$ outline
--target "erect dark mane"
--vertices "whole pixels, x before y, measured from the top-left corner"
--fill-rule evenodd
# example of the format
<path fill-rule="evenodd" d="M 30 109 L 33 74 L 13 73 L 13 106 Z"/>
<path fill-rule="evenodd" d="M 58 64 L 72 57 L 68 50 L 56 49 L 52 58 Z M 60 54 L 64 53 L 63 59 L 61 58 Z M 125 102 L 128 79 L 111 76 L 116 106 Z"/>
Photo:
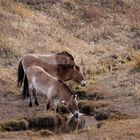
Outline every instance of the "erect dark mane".
<path fill-rule="evenodd" d="M 59 77 L 62 77 L 59 79 L 62 79 L 67 75 L 70 70 L 74 69 L 74 66 L 72 65 L 62 64 L 58 64 L 57 69 L 57 75 L 58 73 Z"/>
<path fill-rule="evenodd" d="M 63 69 L 73 69 L 74 67 L 74 65 L 68 64 L 59 64 L 57 65 Z"/>
<path fill-rule="evenodd" d="M 73 95 L 74 93 L 73 92 L 62 80 L 58 79 L 59 82 L 62 83 L 65 88 Z"/>
<path fill-rule="evenodd" d="M 57 53 L 57 55 L 63 55 L 67 56 L 73 60 L 74 60 L 74 58 L 71 54 L 66 51 L 61 52 Z"/>

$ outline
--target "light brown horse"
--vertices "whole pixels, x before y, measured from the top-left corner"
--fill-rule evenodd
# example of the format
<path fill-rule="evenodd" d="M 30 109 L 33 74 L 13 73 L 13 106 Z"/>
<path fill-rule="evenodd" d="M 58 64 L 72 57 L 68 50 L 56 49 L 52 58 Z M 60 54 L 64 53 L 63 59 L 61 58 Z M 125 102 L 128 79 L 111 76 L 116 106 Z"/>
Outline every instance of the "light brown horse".
<path fill-rule="evenodd" d="M 46 109 L 48 110 L 50 105 L 50 101 L 53 99 L 54 106 L 54 110 L 57 111 L 57 106 L 60 98 L 68 103 L 68 108 L 70 111 L 74 116 L 78 116 L 78 104 L 76 98 L 76 97 L 73 93 L 68 87 L 65 83 L 58 79 L 52 76 L 45 71 L 40 67 L 36 66 L 32 66 L 28 68 L 26 72 L 25 77 L 24 84 L 27 86 L 24 86 L 23 92 L 23 96 L 26 97 L 27 93 L 27 92 L 31 92 L 32 91 L 35 98 L 35 104 L 38 105 L 39 105 L 36 94 L 37 93 L 46 95 Z M 30 99 L 29 106 L 32 107 L 32 101 L 31 94 L 29 93 Z"/>
<path fill-rule="evenodd" d="M 62 80 L 63 81 L 67 81 L 72 79 L 77 82 L 84 86 L 86 85 L 86 81 L 84 79 L 83 74 L 80 69 L 79 67 L 75 66 L 76 65 L 74 61 L 74 59 L 72 55 L 66 52 L 62 52 L 54 55 L 44 55 L 32 54 L 28 54 L 21 58 L 19 62 L 18 69 L 18 81 L 17 85 L 20 87 L 22 85 L 24 78 L 24 74 L 27 68 L 35 65 L 40 67 L 44 69 L 46 72 L 55 77 Z"/>

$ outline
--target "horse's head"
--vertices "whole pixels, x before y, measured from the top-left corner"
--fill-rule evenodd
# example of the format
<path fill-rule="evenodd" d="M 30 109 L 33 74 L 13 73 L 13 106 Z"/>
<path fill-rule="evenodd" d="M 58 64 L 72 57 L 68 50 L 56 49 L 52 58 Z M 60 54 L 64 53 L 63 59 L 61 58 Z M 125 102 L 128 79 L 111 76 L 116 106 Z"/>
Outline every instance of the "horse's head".
<path fill-rule="evenodd" d="M 78 117 L 79 115 L 79 111 L 78 106 L 77 97 L 74 93 L 74 95 L 72 95 L 68 103 L 68 108 L 73 115 L 74 117 Z"/>
<path fill-rule="evenodd" d="M 56 58 L 57 60 L 60 64 L 72 65 L 75 65 L 74 57 L 69 53 L 67 51 L 64 51 L 62 52 L 57 53 L 56 57 L 57 56 Z"/>
<path fill-rule="evenodd" d="M 74 66 L 73 69 L 73 80 L 76 81 L 76 82 L 81 84 L 81 86 L 85 86 L 87 82 L 86 81 L 84 78 L 82 71 L 81 71 L 79 66 Z"/>

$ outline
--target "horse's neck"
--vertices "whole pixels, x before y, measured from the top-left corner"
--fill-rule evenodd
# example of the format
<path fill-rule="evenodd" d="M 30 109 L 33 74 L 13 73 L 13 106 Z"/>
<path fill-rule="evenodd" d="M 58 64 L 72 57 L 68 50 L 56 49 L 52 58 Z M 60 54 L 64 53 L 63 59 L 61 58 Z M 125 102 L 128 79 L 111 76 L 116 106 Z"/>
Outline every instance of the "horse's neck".
<path fill-rule="evenodd" d="M 65 100 L 65 102 L 69 103 L 71 96 L 71 95 L 66 94 L 68 95 L 63 95 L 63 100 Z"/>
<path fill-rule="evenodd" d="M 60 94 L 61 97 L 59 98 L 63 98 L 66 102 L 69 102 L 71 98 L 72 94 L 71 90 L 66 86 L 68 85 L 63 84 L 65 83 L 60 82 L 61 86 L 60 87 L 62 91 Z"/>
<path fill-rule="evenodd" d="M 64 81 L 67 81 L 72 79 L 73 77 L 73 69 L 71 69 L 67 70 L 67 71 L 64 78 L 65 78 Z"/>
<path fill-rule="evenodd" d="M 66 69 L 61 69 L 58 73 L 58 78 L 59 78 L 63 81 L 67 81 L 72 79 L 73 77 L 73 70 L 72 69 L 68 69 L 64 70 Z"/>

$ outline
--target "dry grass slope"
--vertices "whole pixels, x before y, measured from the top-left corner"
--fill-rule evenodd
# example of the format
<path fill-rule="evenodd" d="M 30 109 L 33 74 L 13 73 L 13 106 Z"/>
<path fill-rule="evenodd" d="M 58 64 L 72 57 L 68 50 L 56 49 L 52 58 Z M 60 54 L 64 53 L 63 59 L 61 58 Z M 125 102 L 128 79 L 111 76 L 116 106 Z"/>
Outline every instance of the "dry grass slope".
<path fill-rule="evenodd" d="M 115 1 L 111 0 L 82 0 L 84 1 L 76 0 L 61 0 L 57 1 L 53 0 L 0 0 L 0 79 L 0 93 L 2 98 L 6 98 L 1 104 L 8 99 L 7 95 L 13 94 L 15 96 L 20 94 L 22 92 L 16 86 L 17 63 L 20 57 L 28 53 L 54 53 L 59 51 L 66 50 L 74 56 L 77 63 L 82 66 L 88 80 L 88 85 L 85 89 L 75 86 L 75 83 L 70 83 L 75 89 L 83 91 L 84 90 L 91 95 L 94 94 L 95 98 L 91 101 L 85 100 L 80 103 L 85 103 L 83 109 L 87 107 L 94 111 L 99 108 L 112 112 L 116 112 L 125 115 L 131 114 L 138 117 L 132 121 L 131 119 L 114 122 L 106 122 L 101 129 L 94 128 L 83 130 L 83 133 L 69 134 L 55 137 L 55 136 L 49 138 L 52 139 L 79 139 L 84 138 L 93 139 L 136 139 L 140 137 L 139 131 L 139 102 L 140 98 L 139 89 L 139 78 L 140 58 L 139 52 L 140 46 L 140 4 L 139 0 L 119 0 Z M 41 135 L 56 135 L 47 131 L 43 131 L 35 133 L 31 131 L 8 133 L 0 133 L 0 139 L 29 139 L 29 135 L 33 139 L 37 140 L 40 139 L 47 139 Z M 15 105 L 18 102 L 14 102 Z"/>

